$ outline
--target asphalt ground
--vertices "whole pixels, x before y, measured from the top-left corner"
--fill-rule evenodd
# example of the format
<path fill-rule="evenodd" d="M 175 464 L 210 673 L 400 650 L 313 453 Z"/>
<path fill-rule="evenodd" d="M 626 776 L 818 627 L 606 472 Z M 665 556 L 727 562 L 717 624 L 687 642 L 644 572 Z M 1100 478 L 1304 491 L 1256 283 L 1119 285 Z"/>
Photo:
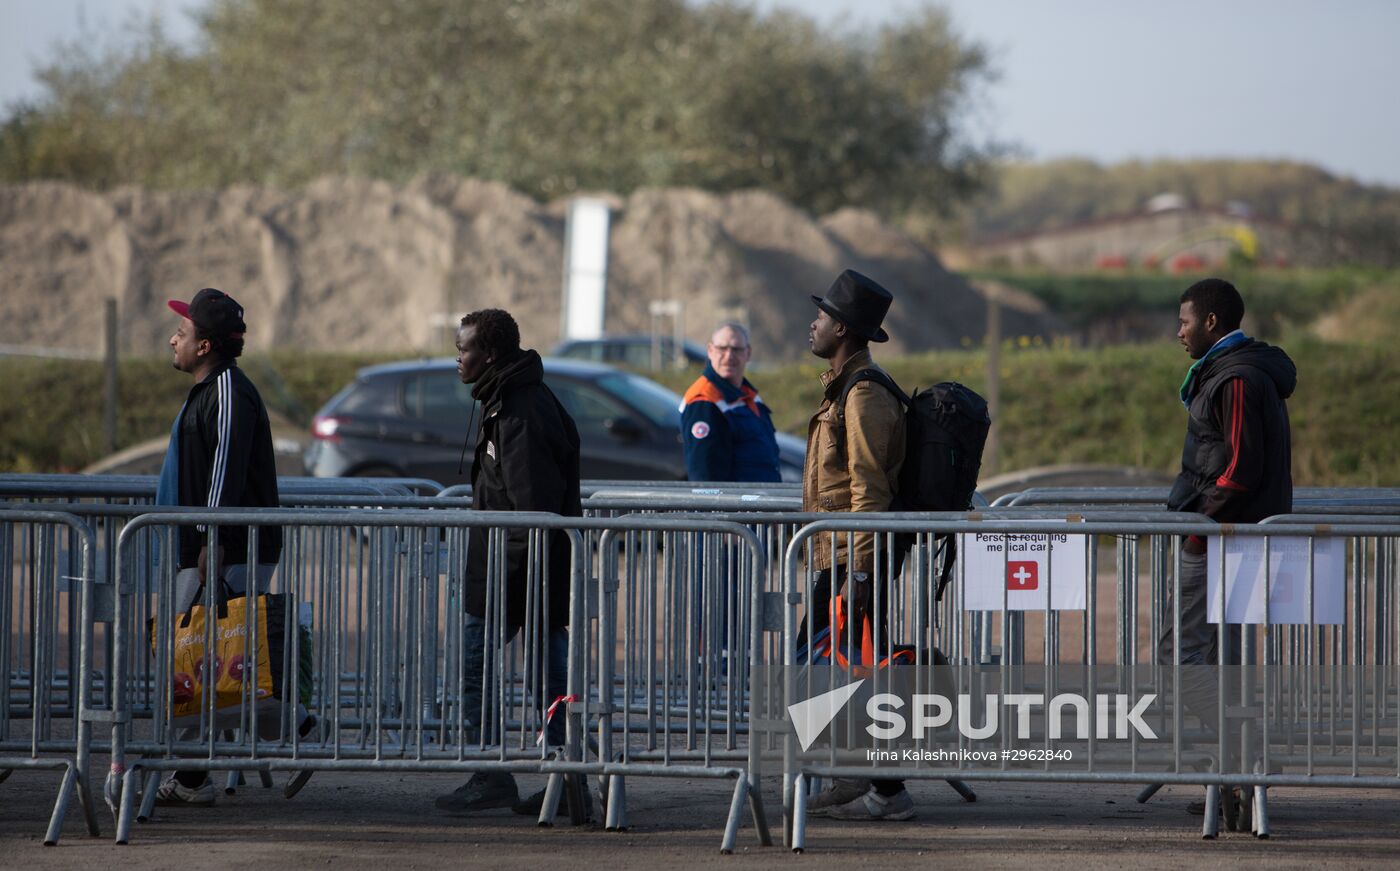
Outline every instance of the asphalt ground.
<path fill-rule="evenodd" d="M 114 845 L 111 814 L 99 803 L 102 837 L 87 835 L 77 803 L 70 808 L 60 844 L 45 848 L 42 839 L 58 782 L 57 773 L 18 771 L 0 786 L 0 866 L 18 868 L 118 868 L 331 867 L 393 869 L 475 866 L 501 868 L 571 867 L 620 869 L 670 867 L 836 867 L 875 865 L 883 868 L 926 867 L 934 863 L 977 868 L 1059 868 L 1182 867 L 1217 861 L 1275 867 L 1395 867 L 1400 861 L 1400 791 L 1273 789 L 1270 798 L 1271 839 L 1261 841 L 1246 833 L 1223 832 L 1215 842 L 1200 839 L 1201 818 L 1186 814 L 1187 803 L 1200 797 L 1200 788 L 1168 787 L 1145 805 L 1135 802 L 1136 786 L 977 783 L 978 802 L 966 803 L 941 782 L 910 782 L 919 817 L 905 823 L 854 823 L 812 819 L 806 853 L 797 856 L 777 846 L 762 847 L 747 816 L 733 856 L 718 853 L 733 784 L 726 781 L 633 778 L 628 783 L 629 830 L 606 832 L 601 825 L 538 827 L 534 820 L 501 809 L 470 818 L 450 818 L 435 811 L 432 798 L 459 785 L 461 776 L 319 772 L 295 800 L 283 799 L 279 790 L 245 786 L 232 796 L 220 794 L 216 808 L 158 809 L 154 820 L 135 826 L 129 846 Z M 775 838 L 781 837 L 780 784 L 773 778 L 763 784 Z M 522 776 L 521 793 L 541 787 L 542 777 Z"/>

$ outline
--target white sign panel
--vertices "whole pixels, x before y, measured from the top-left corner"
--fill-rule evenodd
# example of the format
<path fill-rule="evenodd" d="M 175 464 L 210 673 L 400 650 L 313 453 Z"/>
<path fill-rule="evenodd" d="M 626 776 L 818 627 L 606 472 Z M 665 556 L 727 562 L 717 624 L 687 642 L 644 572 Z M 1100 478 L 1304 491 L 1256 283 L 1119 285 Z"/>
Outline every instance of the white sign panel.
<path fill-rule="evenodd" d="M 1081 610 L 1086 607 L 1087 537 L 1083 535 L 1053 534 L 982 534 L 959 535 L 959 559 L 962 564 L 963 608 L 970 611 L 1001 611 L 1004 605 L 1010 611 L 1045 610 L 1048 596 L 1052 610 Z"/>
<path fill-rule="evenodd" d="M 1224 554 L 1226 622 L 1234 624 L 1264 624 L 1266 619 L 1264 593 L 1265 539 L 1261 537 L 1213 536 L 1207 538 L 1207 586 L 1209 623 L 1219 623 L 1220 608 L 1221 555 Z M 1272 536 L 1268 539 L 1268 622 L 1272 624 L 1305 624 L 1309 622 L 1308 571 L 1309 537 Z M 1344 622 L 1345 542 L 1339 537 L 1316 538 L 1313 568 L 1312 622 L 1319 624 L 1340 624 Z"/>
<path fill-rule="evenodd" d="M 596 339 L 604 336 L 606 295 L 606 282 L 610 213 L 606 201 L 578 197 L 570 203 L 567 215 L 565 238 L 565 264 L 562 339 Z"/>

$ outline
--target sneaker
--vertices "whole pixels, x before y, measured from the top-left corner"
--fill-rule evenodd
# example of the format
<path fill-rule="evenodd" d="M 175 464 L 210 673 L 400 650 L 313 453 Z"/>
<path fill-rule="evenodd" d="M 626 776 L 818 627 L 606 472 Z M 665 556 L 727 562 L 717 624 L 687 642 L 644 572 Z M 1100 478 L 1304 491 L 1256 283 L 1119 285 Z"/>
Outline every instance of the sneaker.
<path fill-rule="evenodd" d="M 180 806 L 213 806 L 216 801 L 216 793 L 212 781 L 207 777 L 199 787 L 187 787 L 172 777 L 161 784 L 156 795 L 156 805 L 165 807 Z"/>
<path fill-rule="evenodd" d="M 515 780 L 511 774 L 502 772 L 478 772 L 465 784 L 451 793 L 438 797 L 435 801 L 435 807 L 452 815 L 465 815 L 480 811 L 501 808 L 510 808 L 519 803 L 519 797 Z"/>
<path fill-rule="evenodd" d="M 298 728 L 300 743 L 313 743 L 318 744 L 323 742 L 323 737 L 319 728 L 320 724 L 317 717 L 313 714 L 308 714 Z M 314 770 L 302 770 L 294 773 L 288 781 L 283 790 L 284 798 L 291 799 L 304 787 L 313 774 Z"/>
<path fill-rule="evenodd" d="M 872 788 L 864 795 L 848 803 L 831 807 L 826 814 L 831 818 L 845 820 L 878 820 L 903 821 L 912 819 L 915 815 L 912 800 L 906 789 L 892 796 L 882 796 Z"/>
<path fill-rule="evenodd" d="M 808 798 L 807 806 L 809 815 L 824 816 L 833 807 L 847 804 L 864 796 L 871 788 L 871 781 L 863 779 L 835 779 L 830 788 Z"/>

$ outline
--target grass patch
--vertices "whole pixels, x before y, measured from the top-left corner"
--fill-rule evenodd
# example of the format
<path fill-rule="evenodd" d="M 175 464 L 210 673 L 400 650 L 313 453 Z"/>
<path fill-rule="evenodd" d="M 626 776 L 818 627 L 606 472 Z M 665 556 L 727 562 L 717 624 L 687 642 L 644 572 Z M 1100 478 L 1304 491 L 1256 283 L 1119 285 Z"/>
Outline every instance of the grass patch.
<path fill-rule="evenodd" d="M 1081 329 L 1101 320 L 1138 312 L 1161 317 L 1167 329 L 1173 326 L 1181 292 L 1201 276 L 1168 275 L 1157 271 L 1137 271 L 1081 273 L 1054 273 L 988 270 L 972 272 L 969 278 L 999 281 L 1028 292 L 1041 300 L 1070 325 Z M 1400 272 L 1352 267 L 1326 270 L 1246 268 L 1230 269 L 1230 276 L 1246 300 L 1250 331 L 1266 338 L 1284 335 L 1290 327 L 1306 324 L 1340 306 L 1368 288 L 1400 286 Z"/>
<path fill-rule="evenodd" d="M 1097 349 L 1035 348 L 1003 351 L 1001 363 L 1001 408 L 997 418 L 1003 471 L 1059 463 L 1125 464 L 1171 472 L 1178 470 L 1187 416 L 1176 395 L 1190 361 L 1174 342 Z M 1296 335 L 1283 344 L 1299 368 L 1299 385 L 1289 404 L 1293 430 L 1294 478 L 1298 486 L 1400 486 L 1400 454 L 1393 446 L 1400 429 L 1400 349 L 1390 345 L 1335 344 Z M 774 410 L 778 427 L 804 436 L 810 415 L 820 402 L 819 363 L 755 373 L 754 382 Z M 953 379 L 985 394 L 987 386 L 985 351 L 930 353 L 881 362 L 905 389 Z M 681 391 L 695 375 L 673 372 L 660 380 Z"/>
<path fill-rule="evenodd" d="M 1189 361 L 1178 346 L 1165 342 L 1091 350 L 1064 348 L 1009 348 L 1003 353 L 1001 410 L 998 416 L 1002 470 L 1069 462 L 1124 464 L 1173 472 L 1178 466 L 1186 415 L 1175 395 Z M 1400 486 L 1400 454 L 1393 445 L 1400 428 L 1400 350 L 1393 343 L 1339 344 L 1295 335 L 1284 344 L 1300 371 L 1299 386 L 1289 405 L 1293 423 L 1294 474 L 1297 485 Z M 0 358 L 0 471 L 51 472 L 76 470 L 101 457 L 102 371 L 97 363 Z M 281 352 L 241 361 L 271 408 L 304 427 L 312 413 L 366 365 L 406 356 L 380 354 L 346 355 Z M 167 360 L 122 360 L 118 438 L 120 448 L 166 433 L 191 384 L 188 377 L 171 369 Z M 753 378 L 785 431 L 804 436 L 810 415 L 820 402 L 822 363 L 814 362 L 760 371 Z M 986 394 L 986 352 L 957 350 L 880 361 L 908 389 L 954 379 Z M 657 378 L 680 392 L 696 377 L 696 372 L 672 371 Z"/>

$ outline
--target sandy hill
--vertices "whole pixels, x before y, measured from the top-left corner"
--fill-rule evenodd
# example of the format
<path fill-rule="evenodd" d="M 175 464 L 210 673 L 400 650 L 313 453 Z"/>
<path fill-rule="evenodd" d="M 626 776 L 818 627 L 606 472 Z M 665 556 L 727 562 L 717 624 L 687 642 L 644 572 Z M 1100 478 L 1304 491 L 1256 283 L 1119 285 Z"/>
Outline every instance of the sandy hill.
<path fill-rule="evenodd" d="M 56 182 L 0 187 L 0 343 L 90 349 L 100 344 L 102 300 L 113 295 L 120 302 L 123 352 L 141 354 L 161 350 L 173 327 L 163 302 L 212 285 L 233 293 L 249 310 L 249 349 L 445 351 L 456 316 L 472 309 L 498 305 L 516 313 L 526 344 L 548 349 L 559 337 L 564 202 L 541 204 L 496 183 L 450 177 L 426 177 L 403 186 L 355 178 L 325 178 L 293 192 L 239 186 L 216 192 L 157 192 L 126 188 L 99 194 Z M 867 211 L 844 210 L 818 220 L 770 194 L 754 190 L 721 195 L 686 189 L 650 189 L 610 200 L 616 208 L 610 250 L 607 323 L 610 333 L 650 330 L 649 300 L 682 299 L 686 336 L 703 342 L 717 319 L 738 315 L 751 323 L 759 359 L 794 359 L 805 355 L 810 293 L 823 293 L 840 269 L 852 267 L 879 279 L 897 299 L 887 324 L 894 353 L 956 346 L 984 334 L 984 303 L 979 291 L 944 268 L 934 254 Z M 1003 319 L 1006 334 L 1049 334 L 1051 317 L 1022 298 Z"/>

